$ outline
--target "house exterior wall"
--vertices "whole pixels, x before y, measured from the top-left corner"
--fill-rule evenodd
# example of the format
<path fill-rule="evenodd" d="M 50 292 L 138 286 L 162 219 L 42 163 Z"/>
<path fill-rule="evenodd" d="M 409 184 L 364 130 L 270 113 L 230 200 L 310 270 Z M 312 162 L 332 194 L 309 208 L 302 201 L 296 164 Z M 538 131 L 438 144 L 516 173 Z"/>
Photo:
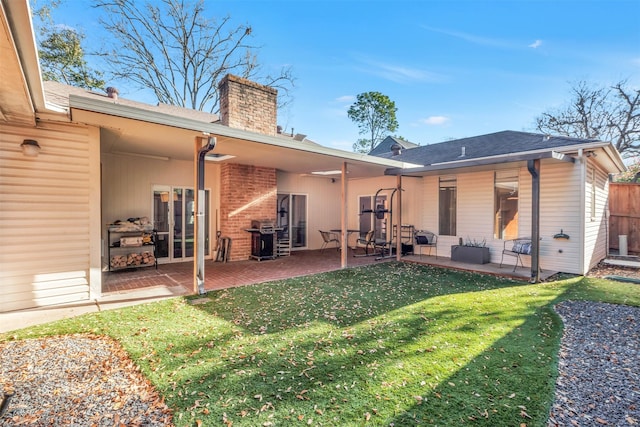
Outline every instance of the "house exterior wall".
<path fill-rule="evenodd" d="M 331 178 L 302 176 L 298 174 L 285 173 L 277 171 L 277 192 L 282 193 L 306 195 L 307 199 L 307 249 L 319 249 L 323 242 L 319 230 L 339 229 L 341 224 L 341 183 L 338 175 L 332 183 Z"/>
<path fill-rule="evenodd" d="M 582 274 L 586 274 L 592 268 L 596 266 L 601 259 L 605 258 L 607 254 L 608 238 L 608 223 L 607 216 L 609 183 L 608 176 L 605 171 L 598 167 L 593 160 L 587 158 L 587 164 L 585 170 L 586 175 L 584 192 L 586 201 L 584 215 L 585 228 L 584 249 L 584 270 Z M 594 203 L 594 210 L 590 207 Z"/>
<path fill-rule="evenodd" d="M 583 210 L 581 200 L 583 194 L 582 167 L 578 164 L 545 160 L 541 162 L 540 235 L 540 263 L 542 268 L 577 274 L 584 274 L 581 245 L 584 240 L 581 236 Z M 439 176 L 425 176 L 416 191 L 421 191 L 419 212 L 409 215 L 417 218 L 415 224 L 416 228 L 432 231 L 438 234 L 438 255 L 450 257 L 452 245 L 458 244 L 459 239 L 468 240 L 485 241 L 490 250 L 491 262 L 500 263 L 504 240 L 494 238 L 494 170 L 473 172 L 463 172 L 455 174 L 457 178 L 457 236 L 439 236 L 438 206 Z M 514 166 L 513 168 L 502 166 L 501 169 L 517 169 L 519 178 L 518 235 L 522 237 L 531 236 L 532 179 L 525 165 Z M 604 205 L 606 201 L 605 175 L 600 171 L 599 175 L 598 206 L 599 215 L 604 215 Z M 593 242 L 603 232 L 599 225 L 602 221 L 599 219 L 593 224 L 594 230 Z M 602 247 L 591 251 L 589 259 L 602 259 Z M 557 239 L 552 238 L 562 230 L 571 236 L 569 240 Z M 515 259 L 507 256 L 504 263 L 513 265 Z M 523 257 L 525 266 L 530 266 L 530 257 Z"/>
<path fill-rule="evenodd" d="M 374 196 L 379 189 L 392 189 L 382 191 L 380 195 L 386 195 L 390 203 L 390 196 L 393 190 L 397 185 L 397 178 L 394 176 L 384 176 L 384 177 L 350 180 L 348 184 L 348 195 L 347 199 L 348 219 L 348 228 L 353 229 L 358 229 L 361 211 L 359 204 L 359 200 L 361 196 Z M 422 205 L 423 186 L 424 178 L 402 177 L 402 187 L 404 190 L 401 197 L 402 203 L 402 224 L 409 225 L 414 225 L 418 230 L 423 213 L 421 209 Z M 393 222 L 397 224 L 398 216 L 397 209 L 395 205 L 397 201 L 397 196 L 394 196 L 394 206 L 392 206 Z"/>
<path fill-rule="evenodd" d="M 495 262 L 495 256 L 497 245 L 493 238 L 494 180 L 494 171 L 485 171 L 483 172 L 457 174 L 457 235 L 465 241 L 470 240 L 479 242 L 484 241 L 491 249 L 492 261 Z M 443 253 L 451 250 L 449 245 Z"/>
<path fill-rule="evenodd" d="M 94 128 L 63 123 L 46 122 L 33 129 L 0 124 L 0 185 L 2 196 L 0 208 L 0 287 L 2 294 L 0 305 L 1 312 L 72 302 L 86 301 L 99 296 L 101 283 L 100 266 L 100 221 L 99 202 L 100 196 L 99 131 Z M 19 145 L 25 139 L 36 139 L 42 148 L 39 156 L 31 158 L 23 156 Z"/>
<path fill-rule="evenodd" d="M 100 228 L 102 236 L 102 248 L 103 264 L 107 265 L 107 225 L 117 220 L 125 220 L 131 217 L 147 217 L 152 219 L 153 194 L 154 186 L 182 187 L 195 189 L 195 178 L 194 163 L 190 161 L 172 159 L 164 160 L 134 156 L 118 155 L 102 153 L 102 224 Z M 219 181 L 220 165 L 205 162 L 205 188 L 210 190 L 210 226 L 211 234 L 208 241 L 215 242 L 215 233 L 218 222 L 217 214 L 219 210 Z"/>
<path fill-rule="evenodd" d="M 579 163 L 570 163 L 547 160 L 541 162 L 540 171 L 540 186 L 541 190 L 540 211 L 540 268 L 576 274 L 582 274 L 583 216 L 583 189 L 581 167 Z M 569 240 L 552 238 L 561 231 L 570 236 Z M 530 231 L 530 222 L 527 226 Z"/>

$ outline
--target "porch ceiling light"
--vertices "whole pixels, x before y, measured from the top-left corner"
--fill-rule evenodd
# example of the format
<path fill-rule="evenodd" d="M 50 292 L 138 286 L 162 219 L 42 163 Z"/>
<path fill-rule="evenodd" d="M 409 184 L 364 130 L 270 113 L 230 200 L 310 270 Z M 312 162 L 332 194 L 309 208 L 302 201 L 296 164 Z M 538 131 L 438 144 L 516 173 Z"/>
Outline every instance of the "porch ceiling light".
<path fill-rule="evenodd" d="M 312 171 L 311 174 L 316 175 L 326 176 L 329 175 L 338 175 L 342 173 L 342 171 L 340 170 L 330 170 L 326 171 Z"/>
<path fill-rule="evenodd" d="M 24 156 L 30 157 L 34 157 L 38 156 L 39 152 L 40 152 L 41 148 L 36 140 L 29 139 L 25 139 L 21 144 L 22 151 Z"/>
<path fill-rule="evenodd" d="M 205 160 L 209 161 L 220 162 L 230 159 L 234 158 L 237 156 L 214 153 L 209 153 L 205 156 Z"/>

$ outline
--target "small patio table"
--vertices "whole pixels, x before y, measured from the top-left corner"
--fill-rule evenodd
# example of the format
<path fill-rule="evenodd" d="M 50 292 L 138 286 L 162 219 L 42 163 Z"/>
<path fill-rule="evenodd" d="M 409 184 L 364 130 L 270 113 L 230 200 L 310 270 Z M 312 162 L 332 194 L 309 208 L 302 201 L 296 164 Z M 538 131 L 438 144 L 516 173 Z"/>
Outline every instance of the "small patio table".
<path fill-rule="evenodd" d="M 358 233 L 361 231 L 358 229 L 346 229 L 347 239 L 347 246 L 349 246 L 348 242 L 349 242 L 350 235 L 354 233 Z M 342 230 L 340 229 L 332 229 L 329 231 L 340 234 Z M 353 249 L 356 247 L 352 246 L 351 245 L 351 249 Z"/>

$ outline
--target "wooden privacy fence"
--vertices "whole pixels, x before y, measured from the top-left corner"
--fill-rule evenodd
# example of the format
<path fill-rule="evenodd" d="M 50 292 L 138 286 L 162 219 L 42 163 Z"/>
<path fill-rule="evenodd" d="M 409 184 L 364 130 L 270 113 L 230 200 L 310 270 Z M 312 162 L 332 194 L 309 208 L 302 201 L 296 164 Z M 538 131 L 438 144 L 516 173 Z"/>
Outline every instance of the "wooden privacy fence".
<path fill-rule="evenodd" d="M 636 183 L 609 183 L 609 208 L 610 214 L 609 231 L 609 248 L 619 250 L 619 235 L 627 235 L 627 244 L 629 253 L 640 253 L 640 184 Z"/>

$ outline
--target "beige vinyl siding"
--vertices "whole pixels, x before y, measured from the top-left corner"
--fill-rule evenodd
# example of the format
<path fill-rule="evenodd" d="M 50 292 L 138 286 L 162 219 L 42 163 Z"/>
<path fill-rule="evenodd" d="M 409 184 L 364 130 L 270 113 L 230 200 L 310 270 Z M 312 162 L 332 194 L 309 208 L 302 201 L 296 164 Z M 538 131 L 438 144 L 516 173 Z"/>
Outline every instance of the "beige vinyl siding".
<path fill-rule="evenodd" d="M 606 216 L 606 212 L 608 200 L 608 177 L 606 173 L 598 167 L 592 160 L 588 159 L 586 171 L 587 175 L 585 181 L 585 199 L 586 199 L 584 216 L 585 226 L 585 237 L 584 270 L 581 274 L 585 274 L 607 255 L 608 237 L 608 224 Z M 592 218 L 592 205 L 594 206 L 595 216 Z M 595 177 L 595 183 L 593 180 L 593 170 Z M 592 197 L 595 192 L 595 201 Z"/>
<path fill-rule="evenodd" d="M 468 240 L 480 242 L 485 241 L 486 245 L 490 248 L 491 262 L 499 262 L 498 258 L 502 249 L 502 241 L 494 241 L 493 237 L 494 231 L 494 171 L 483 171 L 479 172 L 458 174 L 457 229 L 457 234 L 464 242 Z"/>
<path fill-rule="evenodd" d="M 582 241 L 580 235 L 582 214 L 581 192 L 582 184 L 579 164 L 575 164 L 544 159 L 541 163 L 540 236 L 540 263 L 542 268 L 572 273 L 581 274 L 580 246 Z M 494 171 L 457 173 L 457 236 L 438 236 L 438 255 L 450 256 L 450 246 L 458 243 L 458 238 L 485 241 L 491 252 L 491 262 L 500 263 L 505 240 L 493 239 L 494 215 Z M 438 232 L 438 176 L 428 176 L 423 178 L 420 210 L 416 227 Z M 518 234 L 522 237 L 531 236 L 532 206 L 532 178 L 526 167 L 521 165 L 517 168 L 519 179 Z M 553 238 L 561 229 L 571 237 L 568 241 Z M 598 191 L 598 207 L 606 201 L 605 189 Z M 530 256 L 523 257 L 525 266 L 530 266 Z M 513 264 L 514 258 L 505 258 L 505 264 Z M 605 175 L 599 175 L 599 180 L 603 179 Z"/>
<path fill-rule="evenodd" d="M 99 220 L 90 203 L 99 198 L 99 188 L 93 188 L 99 177 L 97 130 L 81 126 L 56 123 L 45 123 L 34 129 L 0 125 L 0 236 L 2 243 L 0 247 L 0 286 L 3 297 L 0 303 L 0 311 L 4 311 L 90 300 L 91 288 L 99 290 L 100 277 L 92 267 L 93 228 Z M 20 143 L 26 138 L 37 140 L 42 149 L 39 156 L 31 158 L 21 155 Z"/>
<path fill-rule="evenodd" d="M 582 274 L 581 243 L 582 245 L 581 231 L 584 218 L 582 200 L 582 184 L 581 165 L 576 162 L 575 164 L 550 160 L 546 160 L 541 163 L 540 180 L 541 189 L 540 212 L 540 262 L 541 268 L 576 274 Z M 570 236 L 569 240 L 552 238 L 561 231 Z"/>
<path fill-rule="evenodd" d="M 425 230 L 438 234 L 438 199 L 439 185 L 438 176 L 427 176 L 422 179 L 422 184 L 420 188 L 420 198 L 421 202 L 420 209 L 416 223 L 416 229 Z M 447 236 L 443 236 L 439 238 L 438 244 L 440 245 L 442 239 Z"/>
<path fill-rule="evenodd" d="M 150 217 L 152 205 L 152 191 L 153 185 L 162 185 L 194 188 L 195 179 L 193 162 L 180 160 L 159 160 L 150 158 L 108 154 L 103 153 L 102 158 L 103 177 L 102 181 L 103 193 L 103 218 L 105 225 L 118 219 L 123 220 L 132 217 Z M 205 175 L 206 179 L 205 186 L 216 183 L 215 177 L 218 166 L 207 163 Z"/>
<path fill-rule="evenodd" d="M 281 193 L 305 195 L 307 199 L 307 249 L 319 249 L 323 243 L 319 230 L 329 230 L 341 227 L 341 190 L 340 175 L 329 177 L 313 177 L 287 173 L 277 172 L 277 192 Z"/>
<path fill-rule="evenodd" d="M 341 228 L 341 207 L 342 195 L 340 179 L 340 175 L 333 177 L 336 182 L 331 182 L 331 177 L 314 177 L 278 172 L 278 193 L 303 194 L 307 195 L 308 213 L 309 249 L 319 249 L 322 244 L 322 239 L 318 230 L 328 230 Z M 347 189 L 347 228 L 358 229 L 359 223 L 360 208 L 358 202 L 360 196 L 372 196 L 381 188 L 395 188 L 397 184 L 396 177 L 388 177 L 348 180 Z M 402 224 L 415 224 L 420 211 L 419 207 L 420 199 L 415 196 L 422 185 L 422 178 L 402 178 L 402 185 L 405 190 L 402 197 Z M 356 235 L 351 234 L 349 244 L 355 244 Z M 389 197 L 391 191 L 383 192 Z M 392 221 L 397 222 L 397 216 Z M 394 197 L 394 203 L 398 200 Z"/>
<path fill-rule="evenodd" d="M 195 174 L 193 161 L 175 160 L 163 160 L 134 156 L 108 154 L 102 153 L 102 191 L 103 195 L 102 206 L 103 223 L 101 229 L 103 243 L 103 256 L 106 261 L 106 229 L 108 224 L 118 220 L 123 220 L 134 217 L 147 217 L 151 219 L 152 211 L 152 190 L 154 185 L 195 188 Z M 205 187 L 211 191 L 210 222 L 210 229 L 214 236 L 218 227 L 219 193 L 219 165 L 206 161 L 205 172 Z"/>

